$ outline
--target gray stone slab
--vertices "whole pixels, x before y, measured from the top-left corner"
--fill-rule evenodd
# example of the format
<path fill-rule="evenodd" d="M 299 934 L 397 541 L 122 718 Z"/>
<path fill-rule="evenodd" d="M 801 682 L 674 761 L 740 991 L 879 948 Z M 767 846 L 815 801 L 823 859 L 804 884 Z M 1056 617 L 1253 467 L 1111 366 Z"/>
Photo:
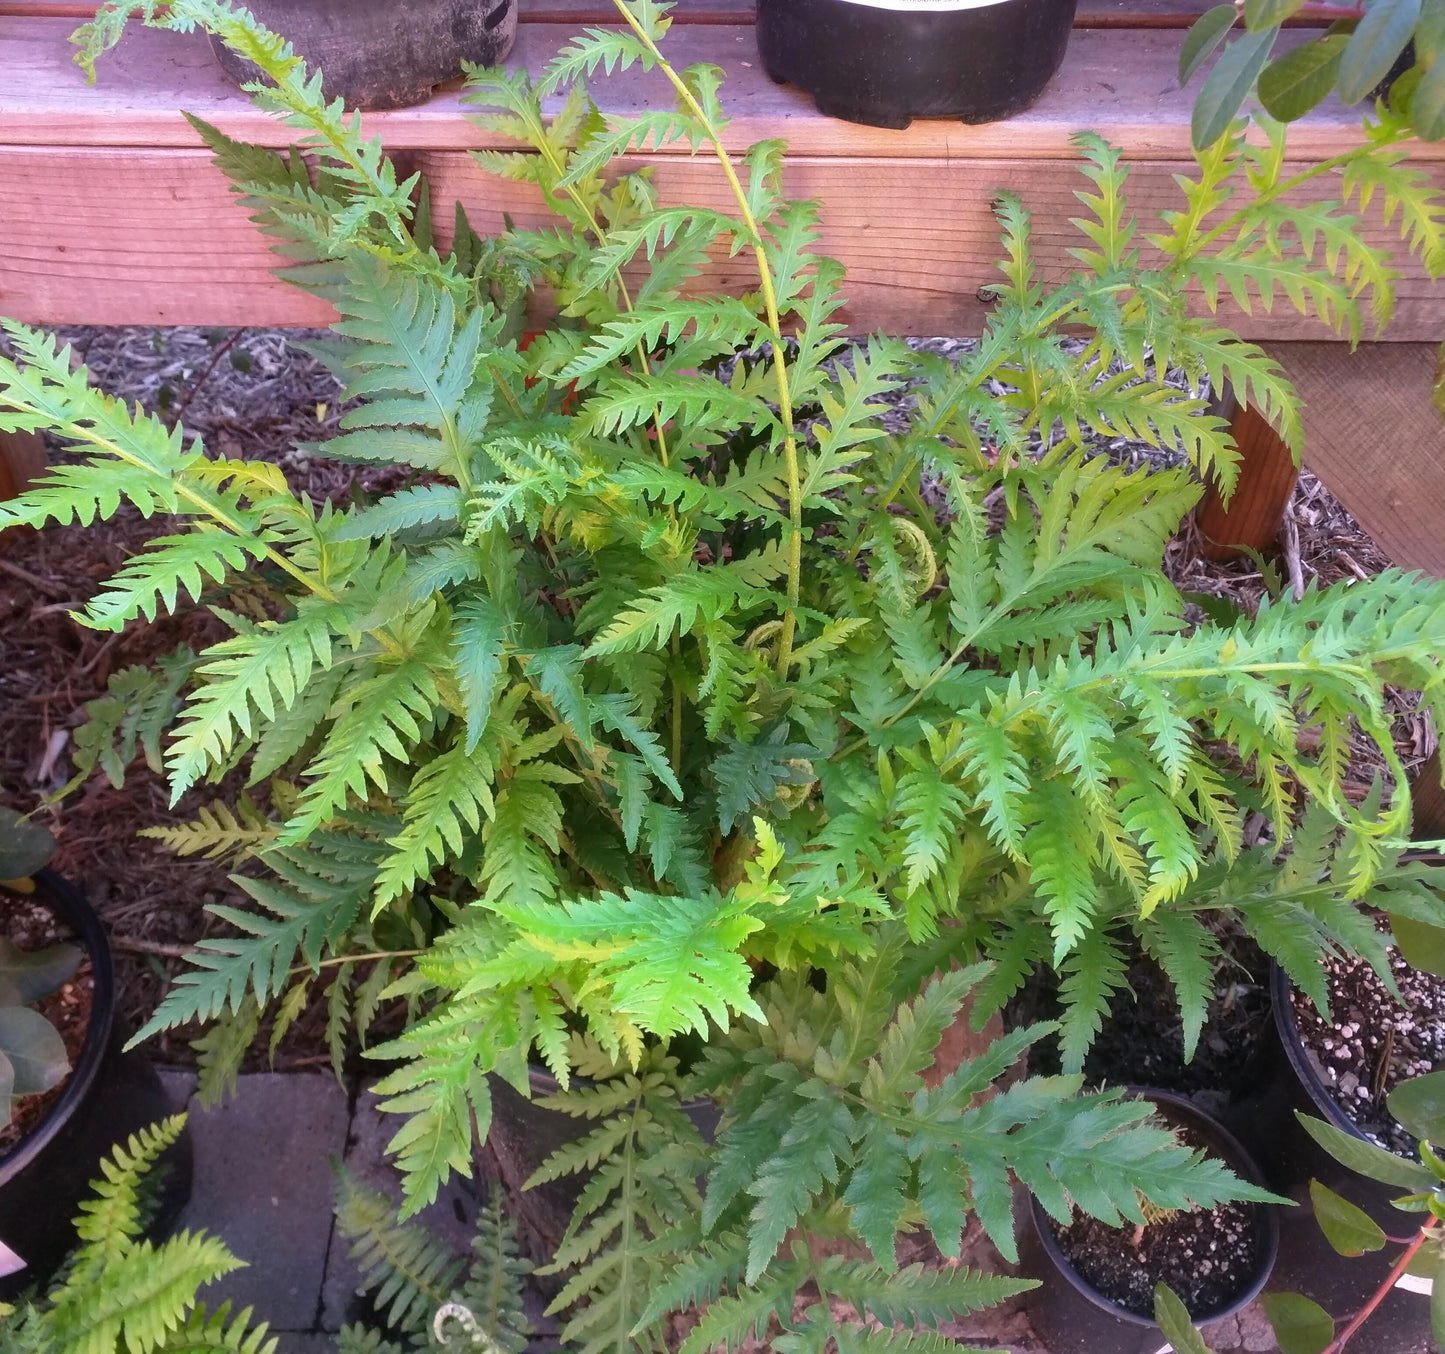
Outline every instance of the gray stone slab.
<path fill-rule="evenodd" d="M 345 1151 L 349 1117 L 347 1097 L 332 1077 L 306 1074 L 254 1074 L 240 1077 L 236 1096 L 207 1111 L 192 1101 L 189 1122 L 196 1159 L 192 1197 L 177 1226 L 218 1234 L 248 1266 L 205 1290 L 208 1303 L 230 1298 L 237 1306 L 249 1305 L 277 1331 L 308 1331 L 315 1328 L 332 1226 L 330 1158 Z"/>
<path fill-rule="evenodd" d="M 277 1354 L 335 1354 L 335 1337 L 331 1334 L 321 1333 L 273 1332 L 277 1339 Z"/>
<path fill-rule="evenodd" d="M 384 1150 L 404 1121 L 401 1116 L 380 1113 L 376 1107 L 379 1099 L 368 1086 L 359 1093 L 347 1138 L 345 1163 L 359 1178 L 400 1202 L 402 1195 L 400 1177 Z M 469 1252 L 476 1215 L 484 1200 L 484 1192 L 478 1182 L 455 1176 L 440 1192 L 437 1201 L 414 1219 L 463 1255 Z M 331 1332 L 354 1320 L 365 1319 L 365 1304 L 358 1292 L 361 1274 L 349 1254 L 349 1244 L 337 1233 L 331 1248 L 323 1291 L 321 1326 Z"/>
<path fill-rule="evenodd" d="M 195 1091 L 197 1083 L 197 1075 L 192 1069 L 158 1066 L 156 1070 L 160 1080 L 170 1099 L 174 1112 L 186 1110 Z"/>

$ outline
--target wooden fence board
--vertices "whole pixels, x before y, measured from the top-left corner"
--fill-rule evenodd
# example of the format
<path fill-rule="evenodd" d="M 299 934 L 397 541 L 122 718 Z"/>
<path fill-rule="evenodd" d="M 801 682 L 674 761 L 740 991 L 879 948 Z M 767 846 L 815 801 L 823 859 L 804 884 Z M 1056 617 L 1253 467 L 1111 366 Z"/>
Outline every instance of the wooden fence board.
<path fill-rule="evenodd" d="M 1174 74 L 1182 33 L 1171 31 L 1096 30 L 1076 32 L 1059 74 L 1033 108 L 1005 122 L 974 126 L 947 120 L 919 120 L 906 132 L 858 126 L 822 116 L 802 91 L 772 83 L 761 68 L 751 27 L 706 25 L 679 29 L 671 49 L 677 63 L 712 62 L 727 71 L 728 145 L 738 150 L 766 137 L 784 137 L 795 155 L 908 159 L 1071 159 L 1070 135 L 1087 127 L 1124 147 L 1131 158 L 1189 158 L 1189 122 L 1194 90 L 1180 91 Z M 45 19 L 7 19 L 0 47 L 0 145 L 193 147 L 200 143 L 179 112 L 184 108 L 238 137 L 284 147 L 294 134 L 255 109 L 244 96 L 224 83 L 202 37 L 136 29 L 103 62 L 99 83 L 89 87 L 71 60 L 67 24 Z M 366 125 L 394 148 L 458 149 L 498 144 L 498 139 L 465 120 L 456 87 L 446 87 L 426 105 L 368 115 Z M 1360 140 L 1359 112 L 1330 102 L 1291 131 L 1291 152 L 1305 160 L 1329 157 Z M 595 82 L 603 109 L 623 116 L 672 99 L 659 75 L 635 71 Z M 524 23 L 512 63 L 537 73 L 558 50 L 563 37 L 555 25 Z M 1445 160 L 1445 142 L 1419 148 L 1424 160 Z"/>
<path fill-rule="evenodd" d="M 274 258 L 203 151 L 0 147 L 0 174 L 9 208 L 0 222 L 0 313 L 33 322 L 302 325 L 326 322 L 318 302 L 268 276 Z M 978 333 L 985 309 L 978 290 L 998 279 L 999 235 L 989 204 L 998 188 L 1014 188 L 1034 210 L 1036 251 L 1042 276 L 1060 279 L 1074 266 L 1066 251 L 1081 242 L 1068 221 L 1083 181 L 1071 163 L 937 160 L 915 164 L 802 156 L 789 161 L 787 190 L 822 202 L 825 249 L 849 266 L 850 327 L 920 334 Z M 482 232 L 499 231 L 505 212 L 523 226 L 545 220 L 538 196 L 527 186 L 495 180 L 463 153 L 423 151 L 410 158 L 431 179 L 439 221 L 450 220 L 450 202 L 460 199 Z M 663 199 L 729 206 L 715 163 L 670 158 L 654 171 Z M 1417 273 L 1402 280 L 1399 318 L 1390 332 L 1399 339 L 1431 338 L 1439 328 L 1437 288 Z M 1174 162 L 1135 165 L 1131 198 L 1147 224 L 1158 207 L 1178 205 Z M 1229 316 L 1248 335 L 1280 339 L 1317 337 L 1323 332 L 1317 322 L 1280 309 L 1275 315 Z M 718 264 L 706 283 L 742 292 L 756 285 L 742 258 Z"/>

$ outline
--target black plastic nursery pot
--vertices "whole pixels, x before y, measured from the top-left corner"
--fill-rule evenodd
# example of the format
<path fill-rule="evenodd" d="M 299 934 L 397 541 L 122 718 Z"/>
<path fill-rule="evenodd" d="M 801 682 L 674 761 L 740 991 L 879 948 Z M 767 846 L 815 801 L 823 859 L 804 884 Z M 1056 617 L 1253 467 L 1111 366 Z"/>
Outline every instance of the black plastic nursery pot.
<path fill-rule="evenodd" d="M 763 63 L 772 80 L 796 84 L 813 95 L 819 110 L 830 116 L 875 126 L 904 128 L 916 117 L 941 117 L 978 124 L 1020 112 L 1037 98 L 1062 63 L 1074 18 L 1075 0 L 757 0 L 756 32 Z"/>
<path fill-rule="evenodd" d="M 518 0 L 247 0 L 247 7 L 263 25 L 287 38 L 312 69 L 321 68 L 327 97 L 343 99 L 349 107 L 365 109 L 399 108 L 426 101 L 437 84 L 461 75 L 463 62 L 485 66 L 498 64 L 510 53 L 516 37 Z M 212 37 L 212 47 L 228 77 L 237 84 L 256 79 L 259 71 Z"/>
<path fill-rule="evenodd" d="M 1047 1214 L 1035 1200 L 1021 1221 L 1020 1272 L 1041 1282 L 1025 1299 L 1033 1329 L 1052 1354 L 1157 1354 L 1169 1346 L 1156 1322 L 1117 1305 L 1085 1281 L 1073 1267 L 1054 1234 Z M 1251 1184 L 1264 1185 L 1263 1174 L 1243 1145 L 1225 1127 L 1184 1096 L 1168 1092 L 1136 1088 L 1131 1092 L 1154 1103 L 1168 1123 L 1189 1129 L 1191 1137 Z M 1256 1257 L 1251 1278 L 1228 1304 L 1211 1311 L 1190 1313 L 1207 1337 L 1212 1325 L 1237 1313 L 1256 1298 L 1269 1280 L 1279 1246 L 1278 1209 L 1271 1205 L 1250 1205 Z"/>
<path fill-rule="evenodd" d="M 1295 1200 L 1299 1206 L 1281 1211 L 1281 1253 L 1271 1289 L 1304 1293 L 1337 1317 L 1352 1315 L 1375 1292 L 1401 1251 L 1398 1245 L 1357 1257 L 1342 1257 L 1326 1241 L 1316 1222 L 1308 1190 L 1312 1178 L 1367 1212 L 1389 1236 L 1413 1236 L 1421 1216 L 1393 1208 L 1391 1201 L 1408 1191 L 1365 1178 L 1341 1165 L 1320 1148 L 1298 1123 L 1295 1111 L 1318 1118 L 1363 1141 L 1364 1136 L 1333 1099 L 1302 1041 L 1291 999 L 1291 984 L 1282 969 L 1274 965 L 1271 977 L 1275 1039 L 1263 1049 L 1259 1093 L 1238 1104 L 1231 1113 L 1229 1121 L 1261 1163 L 1270 1189 Z M 1416 1354 L 1430 1346 L 1429 1297 L 1409 1287 L 1397 1287 L 1373 1314 L 1358 1339 L 1369 1354 Z"/>
<path fill-rule="evenodd" d="M 118 1018 L 112 953 L 102 923 L 77 889 L 47 869 L 36 876 L 37 892 L 27 899 L 44 903 L 73 933 L 88 955 L 93 985 L 92 1009 L 84 1043 L 58 1100 L 32 1132 L 0 1159 L 0 1300 L 10 1298 L 49 1275 L 76 1243 L 72 1220 L 105 1154 L 138 1130 L 171 1114 L 171 1103 L 154 1069 L 140 1051 L 124 1052 L 125 1033 Z M 158 1232 L 170 1223 L 189 1197 L 192 1164 L 189 1138 L 183 1137 L 164 1158 L 168 1168 L 152 1226 Z"/>

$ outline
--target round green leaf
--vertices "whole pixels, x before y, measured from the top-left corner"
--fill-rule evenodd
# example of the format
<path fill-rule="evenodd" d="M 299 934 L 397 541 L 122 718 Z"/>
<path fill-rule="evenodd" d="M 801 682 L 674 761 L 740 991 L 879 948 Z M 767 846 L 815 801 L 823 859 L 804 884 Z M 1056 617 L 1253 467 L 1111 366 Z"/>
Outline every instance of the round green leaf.
<path fill-rule="evenodd" d="M 1397 1156 L 1365 1140 L 1318 1119 L 1297 1113 L 1297 1119 L 1315 1141 L 1336 1160 L 1357 1173 L 1406 1190 L 1433 1190 L 1436 1182 L 1433 1174 L 1420 1164 Z"/>
<path fill-rule="evenodd" d="M 1192 113 L 1191 129 L 1192 141 L 1196 149 L 1205 149 L 1225 134 L 1251 91 L 1272 47 L 1277 31 L 1272 30 L 1261 34 L 1246 33 L 1229 45 L 1211 70 L 1201 90 Z"/>
<path fill-rule="evenodd" d="M 1181 48 L 1179 60 L 1179 82 L 1182 87 L 1189 81 L 1223 40 L 1236 19 L 1236 10 L 1232 4 L 1220 4 L 1209 10 L 1198 19 L 1190 29 Z"/>
<path fill-rule="evenodd" d="M 1341 1255 L 1354 1257 L 1381 1249 L 1386 1241 L 1386 1234 L 1365 1212 L 1315 1180 L 1311 1180 L 1309 1189 L 1316 1220 L 1330 1245 Z"/>
<path fill-rule="evenodd" d="M 1300 9 L 1306 0 L 1245 0 L 1245 22 L 1249 31 L 1258 32 L 1271 27 L 1276 27 Z"/>
<path fill-rule="evenodd" d="M 0 879 L 17 879 L 29 876 L 45 866 L 53 854 L 55 843 L 50 833 L 40 824 L 28 820 L 12 809 L 0 807 Z"/>
<path fill-rule="evenodd" d="M 1339 97 L 1347 104 L 1360 101 L 1385 78 L 1410 39 L 1420 15 L 1421 0 L 1373 0 L 1349 41 L 1340 68 L 1338 86 Z"/>
<path fill-rule="evenodd" d="M 1268 1293 L 1262 1296 L 1262 1303 L 1282 1354 L 1320 1354 L 1334 1339 L 1334 1321 L 1325 1310 L 1304 1296 L 1294 1293 Z"/>
<path fill-rule="evenodd" d="M 1437 60 L 1422 76 L 1414 92 L 1410 107 L 1411 122 L 1418 136 L 1425 141 L 1436 141 L 1445 136 L 1445 60 Z M 1445 970 L 1431 968 L 1431 972 L 1440 973 Z"/>
<path fill-rule="evenodd" d="M 1191 1318 L 1183 1302 L 1168 1286 L 1161 1283 L 1156 1286 L 1154 1292 L 1154 1307 L 1155 1319 L 1175 1354 L 1209 1354 L 1208 1348 L 1194 1326 Z"/>
<path fill-rule="evenodd" d="M 1288 122 L 1302 117 L 1326 98 L 1333 88 L 1348 39 L 1345 35 L 1332 35 L 1298 47 L 1268 65 L 1259 75 L 1258 90 L 1260 100 L 1268 113 L 1279 121 Z"/>
<path fill-rule="evenodd" d="M 1445 930 L 1399 914 L 1391 914 L 1389 918 L 1392 933 L 1400 953 L 1412 967 L 1436 975 L 1445 976 Z"/>
<path fill-rule="evenodd" d="M 1445 1143 L 1445 1072 L 1433 1072 L 1404 1082 L 1395 1088 L 1387 1097 L 1387 1108 L 1396 1121 L 1416 1137 L 1435 1143 Z"/>
<path fill-rule="evenodd" d="M 0 1006 L 31 1003 L 57 990 L 74 975 L 83 957 L 83 951 L 76 946 L 67 944 L 54 945 L 38 951 L 23 951 L 4 938 L 0 936 Z"/>
<path fill-rule="evenodd" d="M 0 1050 L 5 1054 L 13 1071 L 13 1094 L 20 1095 L 41 1093 L 57 1085 L 70 1071 L 67 1051 L 60 1035 L 49 1022 L 37 1012 L 24 1007 L 0 1008 Z"/>

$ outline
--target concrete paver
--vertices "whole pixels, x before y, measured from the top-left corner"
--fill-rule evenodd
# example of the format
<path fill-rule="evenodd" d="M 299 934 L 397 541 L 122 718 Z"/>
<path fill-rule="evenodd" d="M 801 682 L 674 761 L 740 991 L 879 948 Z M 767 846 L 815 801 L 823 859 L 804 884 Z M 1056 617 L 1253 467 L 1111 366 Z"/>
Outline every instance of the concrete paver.
<path fill-rule="evenodd" d="M 363 1088 L 356 1101 L 346 1143 L 344 1162 L 362 1181 L 401 1202 L 401 1178 L 385 1153 L 385 1146 L 403 1122 L 397 1116 L 378 1112 L 378 1098 L 369 1088 Z M 475 1181 L 455 1176 L 439 1193 L 437 1200 L 415 1219 L 461 1255 L 468 1255 L 476 1216 L 484 1201 L 484 1192 Z M 330 1332 L 362 1316 L 362 1302 L 357 1292 L 361 1274 L 350 1257 L 348 1243 L 338 1235 L 333 1240 L 322 1293 L 321 1328 Z"/>
<path fill-rule="evenodd" d="M 177 1226 L 217 1233 L 248 1266 L 205 1290 L 208 1303 L 230 1298 L 237 1306 L 251 1305 L 274 1331 L 309 1331 L 315 1328 L 332 1226 L 330 1157 L 344 1153 L 349 1117 L 348 1098 L 332 1077 L 306 1074 L 256 1074 L 240 1077 L 236 1096 L 207 1112 L 191 1101 L 189 1122 L 195 1157 L 192 1197 Z"/>

